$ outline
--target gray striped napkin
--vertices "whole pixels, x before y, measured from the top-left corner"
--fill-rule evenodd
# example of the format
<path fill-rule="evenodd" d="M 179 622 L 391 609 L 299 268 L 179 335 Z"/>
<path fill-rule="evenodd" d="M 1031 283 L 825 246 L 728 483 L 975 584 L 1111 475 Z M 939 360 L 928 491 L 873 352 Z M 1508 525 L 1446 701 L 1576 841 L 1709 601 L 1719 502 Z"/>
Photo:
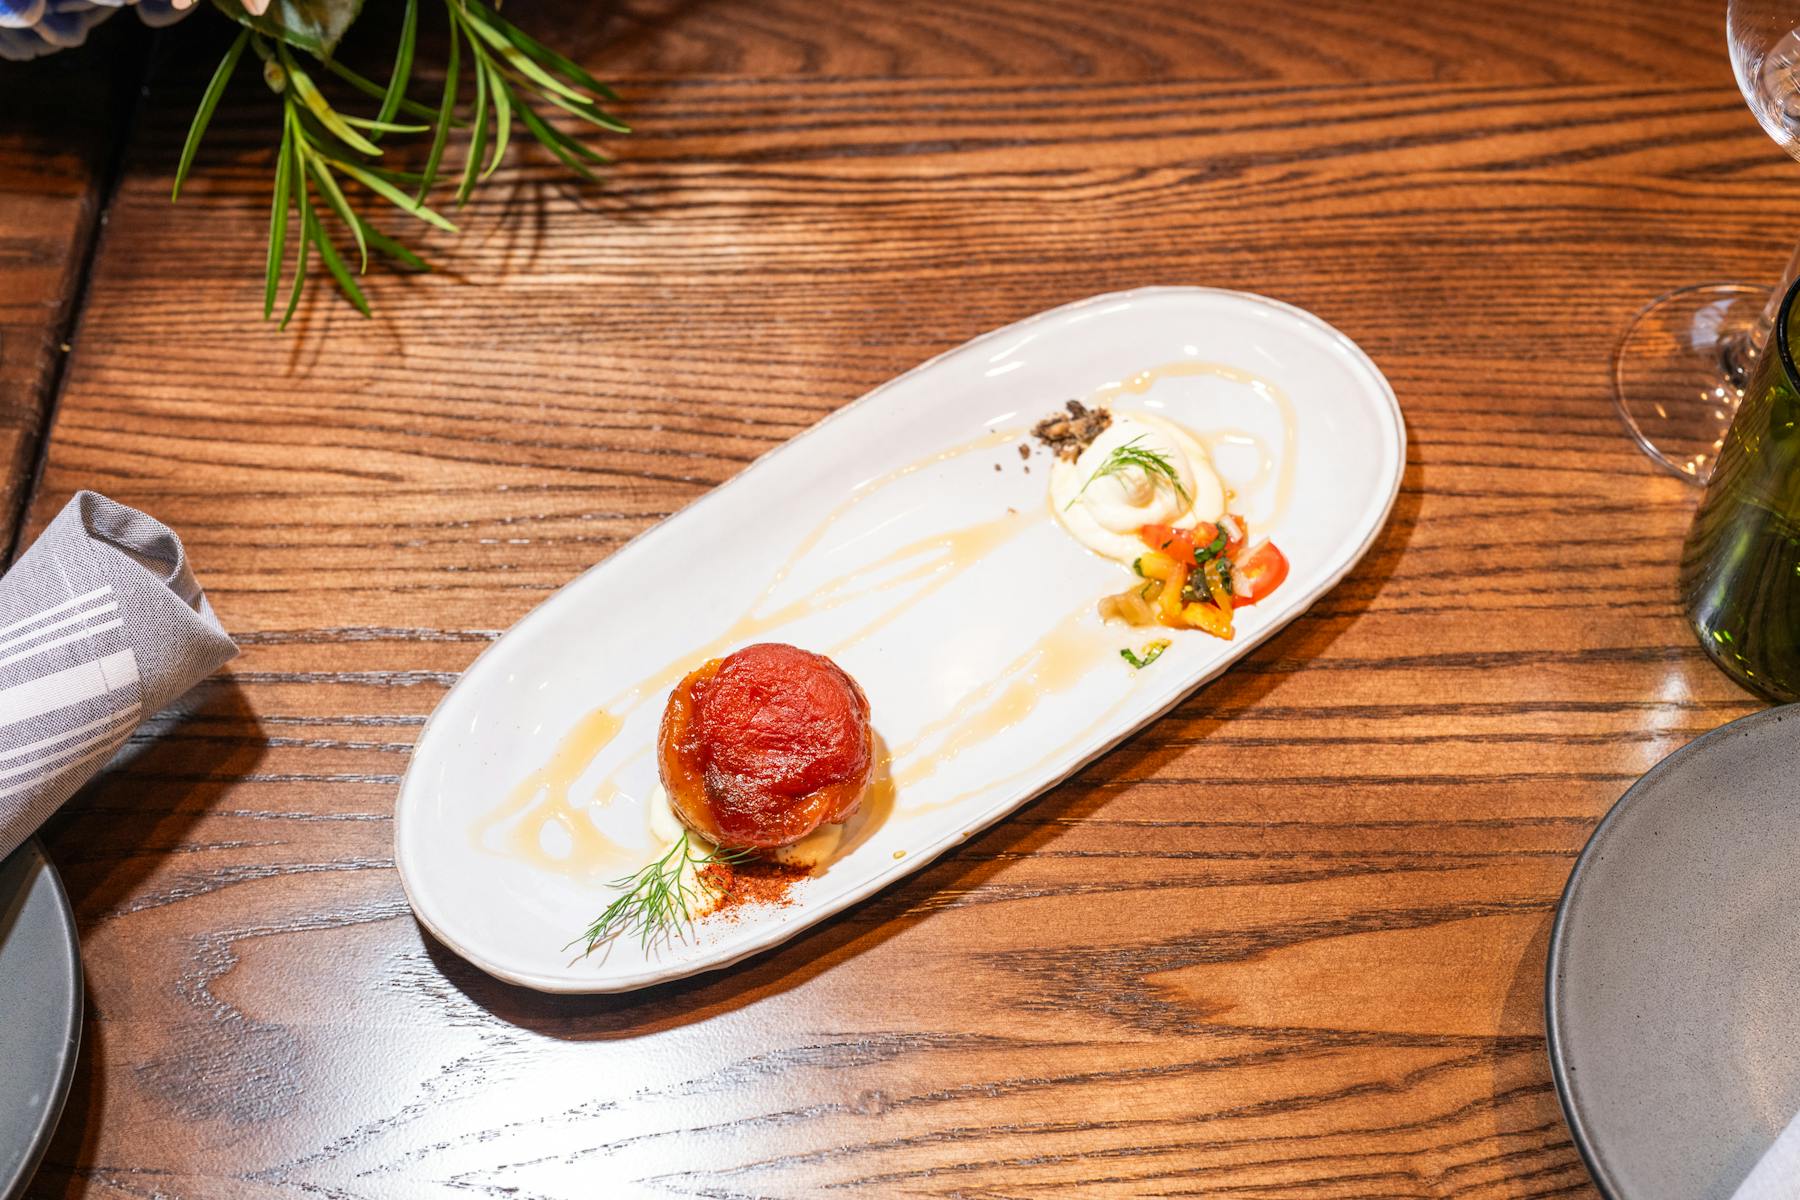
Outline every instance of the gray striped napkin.
<path fill-rule="evenodd" d="M 79 492 L 0 580 L 0 858 L 6 857 L 108 760 L 144 717 L 154 714 L 234 656 L 238 649 L 218 622 L 188 567 L 178 536 L 158 521 L 94 492 Z"/>

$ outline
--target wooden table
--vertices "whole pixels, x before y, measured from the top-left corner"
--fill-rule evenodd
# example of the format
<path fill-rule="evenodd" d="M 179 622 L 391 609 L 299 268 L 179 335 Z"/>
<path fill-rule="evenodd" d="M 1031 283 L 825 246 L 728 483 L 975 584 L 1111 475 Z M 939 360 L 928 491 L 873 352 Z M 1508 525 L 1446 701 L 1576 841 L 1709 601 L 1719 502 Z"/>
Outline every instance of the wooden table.
<path fill-rule="evenodd" d="M 100 28 L 83 54 L 0 64 L 0 269 L 0 548 L 12 549 L 18 523 L 41 456 L 41 437 L 69 346 L 65 340 L 83 291 L 83 271 L 90 255 L 118 141 L 142 67 L 144 39 L 124 23 Z"/>
<path fill-rule="evenodd" d="M 216 36 L 157 67 L 136 116 L 81 306 L 28 530 L 89 486 L 176 525 L 243 657 L 144 733 L 47 833 L 81 916 L 91 1009 L 73 1097 L 32 1195 L 43 1198 L 652 1197 L 1529 1197 L 1591 1193 L 1547 1076 L 1540 1000 L 1547 935 L 1567 869 L 1597 819 L 1639 772 L 1695 736 L 1758 706 L 1702 660 L 1673 602 L 1675 557 L 1694 494 L 1632 448 L 1609 407 L 1609 351 L 1636 308 L 1669 286 L 1774 275 L 1799 228 L 1800 173 L 1757 130 L 1733 87 L 1715 0 L 1284 4 L 648 0 L 607 10 L 521 1 L 509 10 L 621 84 L 636 134 L 599 190 L 526 153 L 433 249 L 448 271 L 375 280 L 371 321 L 318 292 L 289 334 L 257 322 L 271 114 L 248 85 L 219 124 L 191 193 L 170 209 L 170 172 Z M 1101 762 L 902 884 L 737 970 L 615 998 L 549 998 L 492 982 L 421 933 L 392 870 L 391 805 L 418 728 L 456 676 L 495 636 L 578 571 L 876 383 L 981 331 L 1095 292 L 1164 281 L 1252 289 L 1308 307 L 1361 342 L 1398 389 L 1412 440 L 1403 494 L 1382 539 L 1351 577 L 1276 640 Z"/>

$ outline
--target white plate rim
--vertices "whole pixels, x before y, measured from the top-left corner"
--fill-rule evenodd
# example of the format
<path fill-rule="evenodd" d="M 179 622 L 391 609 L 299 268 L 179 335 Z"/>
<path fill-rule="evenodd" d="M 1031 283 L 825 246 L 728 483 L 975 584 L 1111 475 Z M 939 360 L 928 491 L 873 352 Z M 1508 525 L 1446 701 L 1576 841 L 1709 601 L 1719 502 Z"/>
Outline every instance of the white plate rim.
<path fill-rule="evenodd" d="M 1064 781 L 1170 711 L 1301 616 L 1355 568 L 1384 531 L 1403 484 L 1408 446 L 1404 420 L 1392 383 L 1356 341 L 1308 310 L 1258 293 L 1199 285 L 1151 285 L 1099 294 L 1051 308 L 960 342 L 886 381 L 753 459 L 740 471 L 628 540 L 607 556 L 565 582 L 477 655 L 440 699 L 420 731 L 395 798 L 394 834 L 395 862 L 408 903 L 420 924 L 461 958 L 497 979 L 545 993 L 570 995 L 617 994 L 724 969 L 757 955 L 856 905 L 903 877 L 917 872 L 945 853 Z M 1066 754 L 1047 762 L 1040 780 L 1004 791 L 987 809 L 936 841 L 919 848 L 798 919 L 772 921 L 725 958 L 677 962 L 620 975 L 586 980 L 508 968 L 463 945 L 431 919 L 413 892 L 402 831 L 419 752 L 450 699 L 477 666 L 513 632 L 538 619 L 564 591 L 651 534 L 679 522 L 690 522 L 732 484 L 768 467 L 773 458 L 952 355 L 1087 308 L 1163 297 L 1221 297 L 1268 308 L 1314 329 L 1343 350 L 1369 377 L 1391 423 L 1395 465 L 1381 512 L 1355 550 L 1281 619 L 1238 643 L 1234 653 L 1199 676 L 1181 692 L 1091 751 Z"/>

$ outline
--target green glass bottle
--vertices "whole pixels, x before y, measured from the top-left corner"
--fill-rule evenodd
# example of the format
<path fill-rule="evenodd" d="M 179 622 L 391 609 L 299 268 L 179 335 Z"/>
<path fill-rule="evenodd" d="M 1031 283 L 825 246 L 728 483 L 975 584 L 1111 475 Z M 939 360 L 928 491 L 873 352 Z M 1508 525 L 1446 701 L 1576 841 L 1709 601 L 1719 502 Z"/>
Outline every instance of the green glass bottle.
<path fill-rule="evenodd" d="M 1797 282 L 1786 294 L 1772 332 L 1728 432 L 1683 548 L 1679 582 L 1684 609 L 1703 647 L 1724 670 L 1748 688 L 1780 701 L 1800 700 L 1800 373 L 1795 363 Z"/>

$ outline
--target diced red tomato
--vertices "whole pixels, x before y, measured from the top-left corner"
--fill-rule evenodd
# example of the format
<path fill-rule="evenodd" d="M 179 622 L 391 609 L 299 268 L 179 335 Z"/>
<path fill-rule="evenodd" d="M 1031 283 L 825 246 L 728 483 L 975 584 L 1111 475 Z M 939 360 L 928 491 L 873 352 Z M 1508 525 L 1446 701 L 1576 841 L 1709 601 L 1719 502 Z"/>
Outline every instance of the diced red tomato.
<path fill-rule="evenodd" d="M 1234 607 L 1256 603 L 1276 590 L 1288 575 L 1289 565 L 1284 555 L 1273 543 L 1265 542 L 1240 561 L 1233 563 Z"/>
<path fill-rule="evenodd" d="M 1162 551 L 1178 531 L 1171 526 L 1160 524 L 1145 524 L 1140 527 L 1138 532 L 1141 539 L 1148 547 L 1155 550 Z"/>
<path fill-rule="evenodd" d="M 1146 524 L 1139 529 L 1140 539 L 1151 549 L 1167 555 L 1183 565 L 1192 566 L 1196 554 L 1194 536 L 1190 531 L 1159 524 Z"/>

